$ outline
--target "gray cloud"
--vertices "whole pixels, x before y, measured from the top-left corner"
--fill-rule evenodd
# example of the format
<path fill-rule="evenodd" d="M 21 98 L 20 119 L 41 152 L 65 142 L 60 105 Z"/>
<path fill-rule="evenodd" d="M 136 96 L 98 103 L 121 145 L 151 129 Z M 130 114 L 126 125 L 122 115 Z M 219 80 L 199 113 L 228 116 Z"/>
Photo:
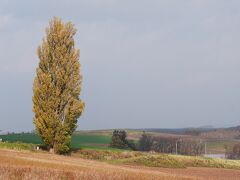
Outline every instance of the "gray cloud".
<path fill-rule="evenodd" d="M 131 128 L 146 127 L 174 127 L 199 126 L 208 124 L 218 126 L 230 126 L 239 124 L 240 90 L 239 80 L 240 76 L 239 68 L 240 26 L 239 20 L 240 16 L 240 2 L 236 0 L 229 1 L 219 0 L 208 1 L 204 0 L 198 1 L 194 0 L 134 1 L 73 1 L 54 0 L 48 1 L 10 1 L 2 0 L 0 4 L 0 40 L 0 64 L 1 84 L 5 85 L 1 92 L 0 111 L 2 115 L 0 119 L 1 125 L 0 129 L 25 130 L 32 129 L 31 96 L 31 86 L 38 60 L 36 53 L 36 49 L 44 35 L 44 29 L 52 16 L 61 16 L 65 21 L 70 20 L 74 22 L 78 30 L 76 37 L 77 46 L 81 48 L 81 55 L 82 73 L 84 77 L 82 97 L 86 102 L 86 110 L 83 116 L 79 121 L 79 128 L 85 129 L 106 128 L 122 128 L 127 127 Z M 19 125 L 13 125 L 16 121 Z"/>

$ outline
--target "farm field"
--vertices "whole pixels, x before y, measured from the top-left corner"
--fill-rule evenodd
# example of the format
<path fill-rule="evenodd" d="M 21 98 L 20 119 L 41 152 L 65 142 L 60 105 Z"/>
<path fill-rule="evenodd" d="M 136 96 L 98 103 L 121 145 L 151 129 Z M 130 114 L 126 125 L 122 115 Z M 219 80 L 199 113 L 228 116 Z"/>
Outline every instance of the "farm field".
<path fill-rule="evenodd" d="M 71 144 L 71 148 L 76 149 L 82 148 L 93 149 L 106 149 L 104 150 L 111 149 L 108 146 L 111 140 L 112 130 L 96 130 L 94 131 L 83 131 L 74 133 L 73 136 Z M 240 140 L 236 139 L 206 139 L 207 143 L 207 153 L 212 154 L 224 154 L 225 152 L 225 146 L 227 146 L 231 147 L 235 144 L 240 143 Z M 12 134 L 0 135 L 0 139 L 1 137 L 4 141 L 13 142 L 19 142 L 35 144 L 42 144 L 41 140 L 38 135 L 37 135 L 33 133 L 22 133 L 18 134 Z M 129 139 L 138 140 L 142 133 L 141 131 L 137 130 L 127 130 L 128 137 Z M 147 132 L 155 136 L 183 136 L 181 135 L 171 134 L 165 133 L 151 132 Z"/>
<path fill-rule="evenodd" d="M 231 148 L 236 144 L 240 143 L 240 140 L 238 139 L 207 139 L 207 153 L 214 154 L 219 154 L 223 153 L 224 155 L 225 151 L 225 147 L 231 147 Z"/>
<path fill-rule="evenodd" d="M 71 147 L 71 148 L 75 149 L 82 148 L 95 148 L 104 149 L 108 148 L 108 146 L 111 140 L 111 136 L 99 134 L 94 134 L 84 133 L 82 134 L 74 134 L 72 138 Z M 0 137 L 3 141 L 14 142 L 19 142 L 35 144 L 42 144 L 42 142 L 39 136 L 33 133 L 22 133 L 18 134 L 12 134 L 0 135 Z"/>
<path fill-rule="evenodd" d="M 240 171 L 232 169 L 212 168 L 195 167 L 183 168 L 169 168 L 147 167 L 139 165 L 129 164 L 109 164 L 109 163 L 83 159 L 78 157 L 61 156 L 42 152 L 20 151 L 4 149 L 0 149 L 0 179 L 71 179 L 73 180 L 78 179 L 147 179 L 170 179 L 168 180 L 182 179 L 233 179 L 237 180 L 240 175 Z"/>

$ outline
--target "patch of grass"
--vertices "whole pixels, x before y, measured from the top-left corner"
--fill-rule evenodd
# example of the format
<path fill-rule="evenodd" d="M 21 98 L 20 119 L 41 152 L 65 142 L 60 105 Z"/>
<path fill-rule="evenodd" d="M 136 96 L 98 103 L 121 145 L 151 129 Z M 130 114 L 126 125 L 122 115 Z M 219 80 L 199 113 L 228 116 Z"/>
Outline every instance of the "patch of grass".
<path fill-rule="evenodd" d="M 141 165 L 153 167 L 163 167 L 174 168 L 195 167 L 204 167 L 221 168 L 236 169 L 240 169 L 240 161 L 234 160 L 228 160 L 212 158 L 208 158 L 196 156 L 188 156 L 172 155 L 162 154 L 159 154 L 155 155 L 146 155 L 140 156 L 136 158 L 132 158 L 124 160 L 119 161 L 119 163 L 133 164 L 137 165 Z"/>
<path fill-rule="evenodd" d="M 72 156 L 79 157 L 87 159 L 95 160 L 108 161 L 124 159 L 129 158 L 136 157 L 142 154 L 141 152 L 137 152 L 125 150 L 115 149 L 102 150 L 96 149 L 81 149 L 77 151 L 76 150 L 73 154 L 72 152 Z"/>
<path fill-rule="evenodd" d="M 144 155 L 128 159 L 120 160 L 119 163 L 129 164 L 134 165 L 141 165 L 150 167 L 154 167 L 171 168 L 185 168 L 186 166 L 182 163 L 180 162 L 176 159 L 168 155 L 164 154 L 160 155 Z M 116 163 L 118 163 L 117 160 Z"/>
<path fill-rule="evenodd" d="M 18 150 L 32 150 L 34 149 L 36 145 L 27 143 L 15 142 L 14 143 L 10 142 L 0 142 L 0 148 L 4 148 Z"/>
<path fill-rule="evenodd" d="M 236 160 L 231 160 L 215 158 L 211 158 L 195 156 L 185 156 L 169 155 L 176 159 L 180 162 L 184 164 L 187 167 L 208 167 L 221 168 L 236 169 L 240 169 L 240 161 Z"/>
<path fill-rule="evenodd" d="M 77 148 L 86 147 L 99 147 L 99 148 L 103 147 L 107 147 L 109 144 L 111 140 L 111 136 L 101 135 L 96 135 L 80 134 L 73 134 L 71 145 L 72 148 Z"/>
<path fill-rule="evenodd" d="M 84 146 L 86 145 L 82 146 L 79 148 L 73 148 L 73 150 L 95 150 L 102 151 L 100 150 L 114 151 L 125 151 L 122 149 L 118 149 L 107 146 L 106 147 L 96 146 Z"/>

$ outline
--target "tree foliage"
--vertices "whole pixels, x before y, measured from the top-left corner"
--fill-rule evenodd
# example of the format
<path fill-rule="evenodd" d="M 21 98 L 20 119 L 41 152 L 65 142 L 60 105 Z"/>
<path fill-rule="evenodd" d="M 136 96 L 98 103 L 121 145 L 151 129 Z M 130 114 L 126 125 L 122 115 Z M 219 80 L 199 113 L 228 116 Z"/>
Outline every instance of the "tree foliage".
<path fill-rule="evenodd" d="M 139 140 L 138 149 L 141 151 L 150 151 L 153 145 L 153 137 L 149 135 L 144 132 L 143 133 Z"/>
<path fill-rule="evenodd" d="M 122 130 L 114 130 L 113 132 L 112 139 L 110 145 L 111 147 L 123 149 L 126 148 L 128 148 L 128 143 L 127 138 L 126 140 L 127 135 L 126 131 Z"/>
<path fill-rule="evenodd" d="M 79 97 L 81 89 L 82 76 L 80 74 L 80 61 L 79 63 L 80 50 L 75 48 L 74 40 L 73 38 L 76 32 L 76 30 L 71 22 L 64 23 L 58 18 L 54 18 L 50 21 L 49 26 L 46 30 L 46 36 L 38 49 L 39 65 L 36 71 L 36 75 L 33 86 L 33 112 L 35 113 L 34 122 L 37 132 L 41 137 L 45 144 L 56 153 L 64 153 L 69 151 L 70 147 L 71 136 L 77 125 L 77 121 L 84 109 L 84 103 Z"/>

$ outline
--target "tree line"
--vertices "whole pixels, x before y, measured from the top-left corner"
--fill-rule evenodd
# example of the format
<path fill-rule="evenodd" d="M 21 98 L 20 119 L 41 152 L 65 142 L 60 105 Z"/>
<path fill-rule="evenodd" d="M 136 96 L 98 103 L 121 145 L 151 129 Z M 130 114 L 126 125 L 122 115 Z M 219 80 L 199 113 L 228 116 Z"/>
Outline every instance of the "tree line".
<path fill-rule="evenodd" d="M 194 138 L 195 139 L 185 138 L 167 137 L 163 137 L 155 136 L 147 134 L 144 131 L 138 142 L 130 141 L 127 139 L 127 135 L 126 131 L 120 130 L 115 130 L 113 133 L 112 138 L 112 142 L 111 140 L 110 146 L 116 148 L 129 149 L 143 151 L 152 151 L 162 153 L 180 154 L 183 155 L 200 155 L 204 154 L 205 150 L 205 146 L 204 142 L 200 139 Z"/>

